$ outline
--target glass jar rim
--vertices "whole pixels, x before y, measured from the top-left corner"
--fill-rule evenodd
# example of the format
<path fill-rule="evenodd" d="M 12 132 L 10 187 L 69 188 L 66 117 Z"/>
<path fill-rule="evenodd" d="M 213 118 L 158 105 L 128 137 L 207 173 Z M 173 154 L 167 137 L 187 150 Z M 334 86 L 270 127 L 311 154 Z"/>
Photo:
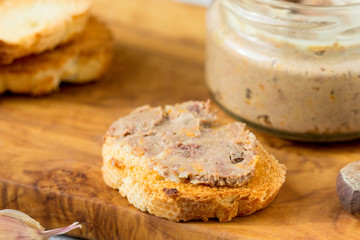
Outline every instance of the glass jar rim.
<path fill-rule="evenodd" d="M 271 0 L 253 0 L 253 2 L 257 2 L 259 4 L 267 4 L 267 5 L 279 8 L 297 10 L 315 10 L 320 12 L 323 11 L 328 11 L 345 10 L 349 11 L 350 10 L 355 11 L 360 9 L 360 2 L 358 3 L 338 4 L 322 6 L 316 5 L 311 5 L 294 2 L 289 1 Z M 236 0 L 234 1 L 238 1 L 240 0 Z"/>
<path fill-rule="evenodd" d="M 230 26 L 237 31 L 242 31 L 238 26 L 237 17 L 243 24 L 254 27 L 246 29 L 251 32 L 260 30 L 266 33 L 283 37 L 313 41 L 315 38 L 318 42 L 318 45 L 340 42 L 347 45 L 359 44 L 360 30 L 360 3 L 344 5 L 319 6 L 296 3 L 287 1 L 273 0 L 219 0 L 220 4 L 224 7 L 224 11 L 229 12 L 228 18 Z"/>

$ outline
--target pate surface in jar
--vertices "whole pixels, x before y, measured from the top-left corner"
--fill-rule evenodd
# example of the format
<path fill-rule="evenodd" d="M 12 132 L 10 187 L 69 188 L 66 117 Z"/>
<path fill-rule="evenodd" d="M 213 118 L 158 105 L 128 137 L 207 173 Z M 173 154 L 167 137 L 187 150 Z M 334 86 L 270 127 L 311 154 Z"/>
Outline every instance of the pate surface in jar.
<path fill-rule="evenodd" d="M 275 0 L 215 0 L 207 13 L 207 43 L 206 80 L 213 99 L 228 112 L 253 127 L 287 138 L 310 141 L 332 141 L 360 138 L 360 4 L 348 3 L 344 5 L 314 6 Z"/>

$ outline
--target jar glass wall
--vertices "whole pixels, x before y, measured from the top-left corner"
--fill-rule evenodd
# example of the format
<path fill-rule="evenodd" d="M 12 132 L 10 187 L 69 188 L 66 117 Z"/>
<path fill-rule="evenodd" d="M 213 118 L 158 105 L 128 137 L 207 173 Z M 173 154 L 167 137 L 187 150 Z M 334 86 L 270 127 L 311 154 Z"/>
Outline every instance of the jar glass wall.
<path fill-rule="evenodd" d="M 253 127 L 287 138 L 308 141 L 333 141 L 354 139 L 360 136 L 360 4 L 349 4 L 341 6 L 309 6 L 277 0 L 215 0 L 209 9 L 207 16 L 206 79 L 209 90 L 214 100 L 229 113 Z"/>

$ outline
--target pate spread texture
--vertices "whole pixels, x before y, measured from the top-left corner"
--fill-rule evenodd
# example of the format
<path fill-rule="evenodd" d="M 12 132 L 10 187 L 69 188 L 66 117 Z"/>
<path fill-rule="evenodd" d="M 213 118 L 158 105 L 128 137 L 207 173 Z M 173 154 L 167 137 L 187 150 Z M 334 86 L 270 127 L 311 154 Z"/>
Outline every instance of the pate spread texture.
<path fill-rule="evenodd" d="M 246 183 L 253 175 L 258 158 L 254 149 L 257 143 L 254 135 L 244 129 L 245 125 L 238 122 L 226 125 L 218 125 L 214 123 L 216 117 L 209 109 L 209 103 L 189 101 L 175 106 L 157 107 L 152 108 L 147 105 L 136 109 L 113 124 L 108 131 L 108 135 L 128 144 L 136 155 L 145 156 L 148 160 L 148 167 L 156 171 L 163 177 L 175 182 L 189 182 L 193 184 L 203 184 L 211 186 L 223 186 L 238 187 Z"/>

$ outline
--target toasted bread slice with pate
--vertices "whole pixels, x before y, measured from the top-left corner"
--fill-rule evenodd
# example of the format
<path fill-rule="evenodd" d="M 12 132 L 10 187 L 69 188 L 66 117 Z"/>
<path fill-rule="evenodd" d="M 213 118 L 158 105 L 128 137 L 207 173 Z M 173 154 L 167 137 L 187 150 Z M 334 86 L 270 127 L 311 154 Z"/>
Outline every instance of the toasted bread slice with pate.
<path fill-rule="evenodd" d="M 236 216 L 247 215 L 265 207 L 272 201 L 285 180 L 285 167 L 264 149 L 252 133 L 244 129 L 244 124 L 237 122 L 226 125 L 218 125 L 214 114 L 209 111 L 209 103 L 191 101 L 171 106 L 153 108 L 145 106 L 136 109 L 131 113 L 112 124 L 104 138 L 103 153 L 103 165 L 102 169 L 105 182 L 111 187 L 119 190 L 120 194 L 136 207 L 149 213 L 175 221 L 187 221 L 193 219 L 201 219 L 206 221 L 210 218 L 217 218 L 222 222 L 228 221 Z"/>
<path fill-rule="evenodd" d="M 92 81 L 100 77 L 106 70 L 111 59 L 113 47 L 113 42 L 111 34 L 104 24 L 93 17 L 91 17 L 82 33 L 70 42 L 53 50 L 47 51 L 37 55 L 33 55 L 18 59 L 9 65 L 0 65 L 0 93 L 7 91 L 20 94 L 41 95 L 47 94 L 57 89 L 61 81 L 73 83 L 84 83 Z"/>
<path fill-rule="evenodd" d="M 0 64 L 9 64 L 15 59 L 32 54 L 40 53 L 46 50 L 54 48 L 60 44 L 64 44 L 73 38 L 78 34 L 83 31 L 89 16 L 89 11 L 93 0 L 3 0 L 0 3 Z"/>

